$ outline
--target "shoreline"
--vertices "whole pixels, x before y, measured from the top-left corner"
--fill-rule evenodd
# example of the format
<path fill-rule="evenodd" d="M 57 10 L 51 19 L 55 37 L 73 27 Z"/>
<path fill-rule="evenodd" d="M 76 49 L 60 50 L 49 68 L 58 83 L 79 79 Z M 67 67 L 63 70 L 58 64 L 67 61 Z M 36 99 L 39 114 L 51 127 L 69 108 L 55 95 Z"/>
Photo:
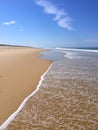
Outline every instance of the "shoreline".
<path fill-rule="evenodd" d="M 40 78 L 42 75 L 47 69 L 51 64 L 52 62 L 48 60 L 44 59 L 43 60 L 40 56 L 40 52 L 46 51 L 43 49 L 30 48 L 18 47 L 6 47 L 5 52 L 3 49 L 0 53 L 0 60 L 1 58 L 3 63 L 0 65 L 0 69 L 2 70 L 0 76 L 1 87 L 0 88 L 1 92 L 0 99 L 1 109 L 0 111 L 3 110 L 0 115 L 2 115 L 0 118 L 4 116 L 5 117 L 0 120 L 0 129 L 3 127 L 1 127 L 4 123 L 12 114 L 12 113 L 16 112 L 19 107 L 26 97 L 32 93 L 30 92 L 36 91 L 36 88 L 40 79 Z M 10 98 L 8 101 L 9 96 L 10 94 Z M 9 92 L 8 96 L 7 93 L 7 92 Z M 4 75 L 5 74 L 6 74 L 5 78 Z M 15 85 L 13 88 L 13 84 Z M 4 96 L 6 97 L 4 100 Z M 5 112 L 3 111 L 8 110 Z M 0 48 L 1 50 L 2 48 L 2 47 Z M 6 58 L 6 60 L 3 59 Z M 3 75 L 3 76 L 1 75 L 2 73 Z M 11 104 L 15 103 L 14 104 L 14 105 Z M 13 71 L 15 72 L 10 72 Z M 5 80 L 5 85 L 4 83 Z M 16 102 L 15 100 L 16 97 Z M 7 112 L 10 111 L 9 113 Z M 3 68 L 3 70 L 1 69 Z M 32 73 L 33 71 L 33 75 Z M 10 82 L 9 80 L 10 78 Z M 3 79 L 3 83 L 2 81 Z M 19 84 L 19 88 L 18 86 Z M 2 87 L 3 85 L 3 89 Z M 4 47 L 3 48 L 4 50 Z M 23 67 L 24 66 L 26 67 Z M 4 74 L 3 73 L 4 71 Z"/>
<path fill-rule="evenodd" d="M 44 80 L 44 77 L 48 72 L 54 63 L 52 63 L 44 73 L 40 78 L 39 82 L 35 90 L 35 91 L 32 92 L 29 96 L 25 98 L 16 111 L 10 115 L 8 119 L 0 126 L 0 130 L 5 130 L 8 125 L 9 125 L 12 120 L 13 122 L 13 120 L 22 109 L 30 98 L 38 91 L 41 85 Z"/>
<path fill-rule="evenodd" d="M 10 117 L 0 128 L 0 130 L 7 130 L 14 129 L 12 130 L 29 129 L 59 129 L 63 128 L 67 129 L 80 129 L 78 128 L 91 129 L 89 128 L 97 129 L 97 92 L 96 90 L 98 89 L 97 85 L 98 83 L 97 79 L 98 75 L 98 63 L 98 55 L 93 55 L 92 52 L 89 56 L 85 53 L 82 53 L 80 57 L 75 59 L 70 59 L 62 55 L 63 59 L 56 62 L 56 61 L 52 63 L 46 72 L 42 75 L 36 90 L 30 95 L 26 98 L 17 111 L 18 112 L 19 110 L 19 113 L 13 113 Z M 92 98 L 93 96 L 93 100 L 91 100 Z M 55 56 L 55 51 L 54 54 Z M 79 56 L 79 51 L 78 54 Z"/>

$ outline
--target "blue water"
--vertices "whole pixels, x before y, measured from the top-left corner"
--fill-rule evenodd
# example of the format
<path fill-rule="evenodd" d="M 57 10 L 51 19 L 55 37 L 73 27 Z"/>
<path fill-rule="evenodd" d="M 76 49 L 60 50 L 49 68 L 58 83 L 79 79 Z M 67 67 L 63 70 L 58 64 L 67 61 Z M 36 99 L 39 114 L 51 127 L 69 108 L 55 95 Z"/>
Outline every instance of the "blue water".
<path fill-rule="evenodd" d="M 50 59 L 48 60 L 56 61 L 64 59 L 64 57 L 71 59 L 73 59 L 74 57 L 74 59 L 78 58 L 79 60 L 79 57 L 81 61 L 81 58 L 87 59 L 98 60 L 98 49 L 97 51 L 98 48 L 91 48 L 93 49 L 89 48 L 84 48 L 80 49 L 79 47 L 79 49 L 75 48 L 74 49 L 70 48 L 56 48 L 58 49 L 53 49 L 49 51 L 40 53 L 43 55 L 41 57 L 45 59 Z"/>
<path fill-rule="evenodd" d="M 72 49 L 79 49 L 92 50 L 98 50 L 98 47 L 74 47 Z M 72 48 L 68 48 L 70 49 Z"/>

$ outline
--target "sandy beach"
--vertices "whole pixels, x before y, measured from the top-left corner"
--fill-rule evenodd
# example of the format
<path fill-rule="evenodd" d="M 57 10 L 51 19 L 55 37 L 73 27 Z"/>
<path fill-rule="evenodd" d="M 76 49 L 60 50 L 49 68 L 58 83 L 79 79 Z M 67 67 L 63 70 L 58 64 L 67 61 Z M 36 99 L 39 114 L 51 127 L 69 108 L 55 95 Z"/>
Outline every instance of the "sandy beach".
<path fill-rule="evenodd" d="M 3 46 L 5 47 L 0 46 L 0 126 L 13 112 L 17 111 L 16 110 L 24 99 L 33 91 L 35 90 L 38 83 L 42 74 L 45 72 L 51 63 L 51 61 L 45 60 L 40 58 L 40 52 L 43 50 L 39 49 L 23 47 L 11 47 Z"/>
<path fill-rule="evenodd" d="M 14 118 L 9 119 L 8 122 L 4 123 L 1 128 L 6 128 L 3 130 L 98 130 L 98 53 L 94 52 L 90 52 L 68 51 L 70 52 L 66 51 L 61 52 L 61 49 L 57 54 L 57 51 L 53 50 L 46 53 L 48 53 L 47 59 L 48 57 L 49 59 L 49 54 L 50 52 L 50 57 L 58 56 L 57 57 L 61 56 L 60 53 L 63 53 L 63 56 L 57 59 L 48 69 L 49 70 L 44 73 L 47 73 L 43 76 L 44 78 L 45 79 L 41 82 L 40 87 L 36 93 L 28 99 L 25 105 Z"/>

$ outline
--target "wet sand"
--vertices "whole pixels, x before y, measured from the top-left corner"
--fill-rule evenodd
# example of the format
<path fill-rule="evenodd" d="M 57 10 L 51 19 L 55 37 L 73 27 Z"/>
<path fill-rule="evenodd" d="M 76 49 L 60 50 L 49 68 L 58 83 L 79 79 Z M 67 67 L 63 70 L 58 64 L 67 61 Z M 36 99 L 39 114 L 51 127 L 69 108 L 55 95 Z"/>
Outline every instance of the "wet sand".
<path fill-rule="evenodd" d="M 38 83 L 42 74 L 45 72 L 51 63 L 50 61 L 46 60 L 40 58 L 40 52 L 44 50 L 39 49 L 23 47 L 11 47 L 3 46 L 5 47 L 0 46 L 0 126 L 13 112 L 17 111 L 16 110 L 24 99 L 31 93 L 35 90 Z"/>
<path fill-rule="evenodd" d="M 76 57 L 72 59 L 65 57 L 61 60 L 54 62 L 51 67 L 47 73 L 44 77 L 44 79 L 39 89 L 26 103 L 24 107 L 17 115 L 12 122 L 10 122 L 6 128 L 6 130 L 98 130 L 98 55 L 94 56 L 91 54 L 88 55 L 83 53 L 81 57 L 80 58 L 76 58 Z"/>

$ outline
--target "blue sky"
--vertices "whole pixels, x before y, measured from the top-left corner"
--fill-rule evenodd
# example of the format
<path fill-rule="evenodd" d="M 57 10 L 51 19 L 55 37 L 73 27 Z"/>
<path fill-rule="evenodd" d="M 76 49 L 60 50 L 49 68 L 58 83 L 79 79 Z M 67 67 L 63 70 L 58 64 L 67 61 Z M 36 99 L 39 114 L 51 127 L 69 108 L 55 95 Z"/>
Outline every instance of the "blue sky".
<path fill-rule="evenodd" d="M 98 47 L 98 0 L 0 0 L 0 44 L 5 44 L 22 45 L 38 47 L 90 47 Z"/>

